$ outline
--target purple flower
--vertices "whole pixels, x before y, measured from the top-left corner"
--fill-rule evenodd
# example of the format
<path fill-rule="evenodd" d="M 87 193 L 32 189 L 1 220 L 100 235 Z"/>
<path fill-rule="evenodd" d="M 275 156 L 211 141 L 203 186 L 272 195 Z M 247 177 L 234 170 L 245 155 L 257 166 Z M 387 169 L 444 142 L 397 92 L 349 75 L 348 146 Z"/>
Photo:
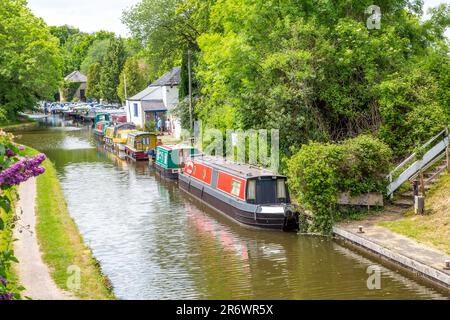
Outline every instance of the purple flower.
<path fill-rule="evenodd" d="M 0 276 L 0 282 L 4 287 L 5 285 L 6 287 L 7 281 L 4 277 Z"/>
<path fill-rule="evenodd" d="M 5 153 L 5 155 L 9 158 L 13 157 L 15 155 L 13 151 L 12 150 L 8 148 Z"/>
<path fill-rule="evenodd" d="M 13 294 L 11 293 L 3 293 L 1 294 L 0 295 L 0 301 L 8 301 L 13 300 Z"/>
<path fill-rule="evenodd" d="M 46 158 L 45 154 L 40 154 L 32 158 L 25 157 L 18 162 L 14 164 L 10 167 L 0 172 L 0 185 L 17 185 L 28 180 L 29 178 L 38 176 L 44 173 L 45 169 L 40 166 Z"/>
<path fill-rule="evenodd" d="M 20 151 L 24 151 L 25 149 L 25 147 L 21 145 L 20 144 L 19 149 Z"/>

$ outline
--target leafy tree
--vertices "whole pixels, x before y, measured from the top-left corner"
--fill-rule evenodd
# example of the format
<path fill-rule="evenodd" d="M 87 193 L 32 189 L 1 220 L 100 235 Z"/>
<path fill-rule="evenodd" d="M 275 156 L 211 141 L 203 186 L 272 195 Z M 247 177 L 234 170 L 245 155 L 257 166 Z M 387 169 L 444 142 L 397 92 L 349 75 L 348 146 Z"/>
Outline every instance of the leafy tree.
<path fill-rule="evenodd" d="M 110 42 L 104 61 L 101 71 L 100 78 L 100 87 L 101 93 L 103 98 L 110 102 L 118 101 L 117 88 L 119 85 L 120 79 L 120 75 L 122 71 L 126 58 L 126 54 L 124 44 L 122 38 L 113 38 Z"/>
<path fill-rule="evenodd" d="M 64 25 L 62 26 L 50 26 L 50 31 L 53 35 L 59 39 L 60 45 L 60 46 L 64 46 L 69 37 L 80 33 L 80 30 L 74 27 L 68 25 Z"/>
<path fill-rule="evenodd" d="M 94 36 L 87 33 L 79 33 L 73 35 L 68 38 L 64 45 L 62 49 L 64 54 L 64 73 L 65 75 L 69 74 L 75 70 L 80 70 L 82 63 L 86 57 L 88 53 L 89 48 L 94 40 Z"/>
<path fill-rule="evenodd" d="M 102 64 L 103 61 L 105 57 L 109 46 L 110 40 L 108 39 L 98 39 L 100 40 L 95 40 L 89 48 L 86 56 L 80 67 L 80 71 L 85 74 L 87 74 L 91 65 L 97 63 Z"/>
<path fill-rule="evenodd" d="M 125 63 L 123 70 L 120 76 L 120 81 L 119 85 L 117 89 L 117 94 L 121 101 L 125 103 L 125 97 L 124 80 L 125 82 L 124 76 L 126 79 L 126 86 L 128 98 L 138 93 L 144 89 L 147 84 L 146 78 L 147 69 L 146 65 L 136 58 L 129 58 Z"/>
<path fill-rule="evenodd" d="M 14 120 L 18 112 L 34 107 L 37 101 L 45 99 L 51 99 L 57 89 L 62 76 L 61 72 L 62 60 L 57 38 L 52 35 L 42 19 L 35 17 L 26 6 L 26 1 L 18 0 L 3 0 L 0 9 L 0 108 L 4 117 Z"/>
<path fill-rule="evenodd" d="M 101 66 L 99 63 L 95 63 L 90 65 L 88 72 L 87 78 L 86 95 L 95 99 L 99 101 L 101 97 L 100 82 Z"/>

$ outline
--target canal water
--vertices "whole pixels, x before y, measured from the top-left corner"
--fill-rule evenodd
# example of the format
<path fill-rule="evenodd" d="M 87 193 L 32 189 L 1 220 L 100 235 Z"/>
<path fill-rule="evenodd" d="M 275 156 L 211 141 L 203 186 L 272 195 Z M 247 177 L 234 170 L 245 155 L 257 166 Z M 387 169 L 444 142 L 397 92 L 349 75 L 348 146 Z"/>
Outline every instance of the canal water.
<path fill-rule="evenodd" d="M 91 128 L 63 121 L 56 116 L 47 120 L 39 129 L 21 133 L 18 142 L 31 146 L 45 153 L 55 163 L 58 174 L 70 211 L 84 239 L 100 262 L 103 272 L 111 279 L 116 296 L 121 299 L 440 299 L 445 298 L 437 291 L 361 255 L 327 238 L 266 231 L 259 231 L 246 229 L 207 209 L 178 189 L 176 184 L 161 181 L 145 163 L 133 163 L 122 160 L 99 147 L 94 140 Z M 381 269 L 381 290 L 369 290 L 367 284 L 369 266 L 378 265 Z"/>

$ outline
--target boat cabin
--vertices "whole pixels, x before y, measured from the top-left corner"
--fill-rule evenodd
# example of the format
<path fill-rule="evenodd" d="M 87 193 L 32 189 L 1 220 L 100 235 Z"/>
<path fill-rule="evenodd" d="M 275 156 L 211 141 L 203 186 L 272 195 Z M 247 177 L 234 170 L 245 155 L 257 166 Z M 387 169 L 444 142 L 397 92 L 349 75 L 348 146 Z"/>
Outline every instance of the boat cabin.
<path fill-rule="evenodd" d="M 157 135 L 152 133 L 137 131 L 135 131 L 128 134 L 127 142 L 125 148 L 125 152 L 127 156 L 133 160 L 149 160 L 149 155 L 148 155 L 151 150 L 155 150 L 157 143 Z"/>
<path fill-rule="evenodd" d="M 169 145 L 163 145 L 156 148 L 156 156 L 155 167 L 157 171 L 164 177 L 171 179 L 177 179 L 179 171 L 184 167 L 187 160 L 196 155 L 199 155 L 200 153 L 197 149 L 191 146 L 183 145 L 177 145 L 173 146 Z"/>
<path fill-rule="evenodd" d="M 107 128 L 112 126 L 113 124 L 112 122 L 108 121 L 99 121 L 95 126 L 94 133 L 96 137 L 103 141 L 103 136 L 104 138 L 105 134 Z"/>
<path fill-rule="evenodd" d="M 108 113 L 98 113 L 95 115 L 94 122 L 94 126 L 98 125 L 96 124 L 103 121 L 111 121 L 111 115 Z"/>

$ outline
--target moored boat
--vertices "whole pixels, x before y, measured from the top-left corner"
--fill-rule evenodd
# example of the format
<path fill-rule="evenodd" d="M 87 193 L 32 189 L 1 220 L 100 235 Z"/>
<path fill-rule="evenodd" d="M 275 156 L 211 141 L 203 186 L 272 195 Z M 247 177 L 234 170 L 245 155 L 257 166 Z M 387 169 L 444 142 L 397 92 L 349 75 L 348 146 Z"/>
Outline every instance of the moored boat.
<path fill-rule="evenodd" d="M 127 130 L 135 130 L 136 126 L 132 123 L 121 123 L 109 127 L 106 129 L 104 139 L 105 145 L 110 146 L 108 147 L 114 148 L 115 144 L 114 140 L 117 136 L 120 131 Z"/>
<path fill-rule="evenodd" d="M 103 137 L 104 139 L 105 133 L 107 128 L 113 125 L 113 123 L 109 121 L 101 121 L 95 124 L 94 135 L 97 140 L 103 142 Z"/>
<path fill-rule="evenodd" d="M 149 153 L 151 150 L 155 150 L 157 142 L 157 135 L 152 133 L 137 131 L 128 134 L 127 143 L 125 147 L 125 153 L 127 157 L 135 161 L 144 160 L 149 160 Z"/>
<path fill-rule="evenodd" d="M 124 152 L 125 150 L 126 145 L 129 133 L 137 131 L 138 130 L 119 130 L 116 136 L 113 140 L 114 145 L 114 149 L 120 151 Z"/>
<path fill-rule="evenodd" d="M 210 207 L 242 225 L 257 228 L 288 231 L 297 231 L 299 227 L 299 213 L 295 206 L 291 204 L 288 188 L 286 184 L 287 178 L 269 171 L 251 166 L 223 160 L 222 158 L 196 156 L 187 161 L 182 171 L 178 176 L 180 188 L 197 198 Z"/>
<path fill-rule="evenodd" d="M 156 170 L 162 177 L 175 180 L 178 179 L 178 175 L 184 166 L 186 161 L 193 156 L 199 154 L 198 150 L 194 147 L 183 145 L 163 145 L 156 148 L 156 159 L 154 163 Z"/>

